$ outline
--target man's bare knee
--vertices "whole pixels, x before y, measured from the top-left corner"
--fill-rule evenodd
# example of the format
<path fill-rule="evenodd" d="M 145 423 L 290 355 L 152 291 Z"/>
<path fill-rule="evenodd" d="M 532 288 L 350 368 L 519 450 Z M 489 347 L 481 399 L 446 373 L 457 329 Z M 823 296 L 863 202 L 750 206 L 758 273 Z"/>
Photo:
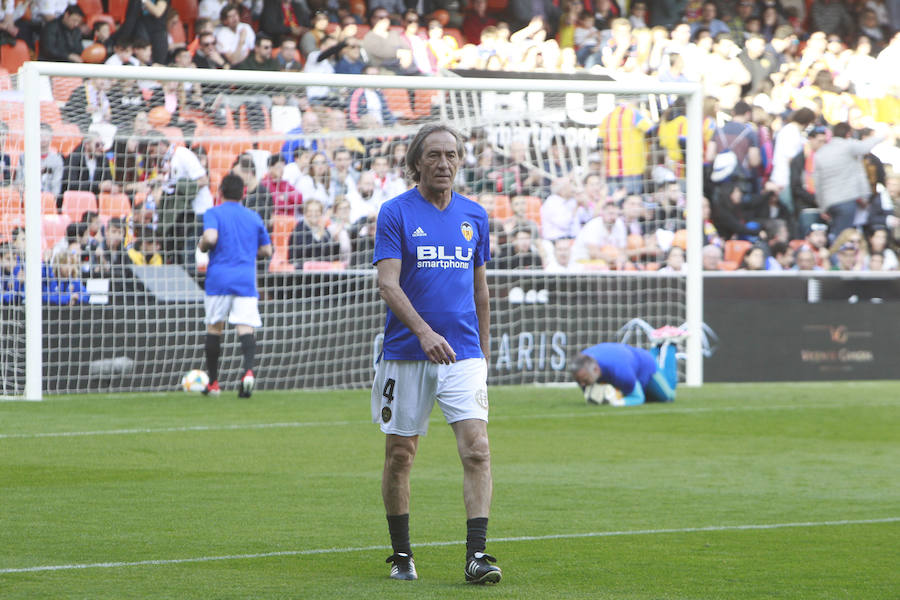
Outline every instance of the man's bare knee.
<path fill-rule="evenodd" d="M 385 458 L 385 466 L 390 472 L 399 473 L 405 472 L 410 470 L 416 453 L 416 445 L 413 438 L 398 438 L 387 442 Z"/>
<path fill-rule="evenodd" d="M 472 442 L 460 448 L 460 457 L 464 465 L 476 467 L 490 464 L 490 450 L 487 436 L 479 436 L 472 440 Z"/>

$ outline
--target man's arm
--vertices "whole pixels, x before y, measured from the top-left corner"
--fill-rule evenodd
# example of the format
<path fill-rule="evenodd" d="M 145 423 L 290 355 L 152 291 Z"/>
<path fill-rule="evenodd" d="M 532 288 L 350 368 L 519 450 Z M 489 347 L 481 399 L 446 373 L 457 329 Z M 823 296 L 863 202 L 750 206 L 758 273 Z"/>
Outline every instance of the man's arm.
<path fill-rule="evenodd" d="M 259 247 L 257 257 L 260 258 L 267 258 L 272 257 L 273 253 L 273 248 L 272 244 L 268 244 Z"/>
<path fill-rule="evenodd" d="M 455 352 L 443 336 L 437 334 L 419 314 L 412 305 L 408 297 L 400 286 L 399 281 L 402 263 L 400 259 L 381 259 L 377 264 L 377 277 L 379 292 L 388 307 L 410 330 L 419 339 L 421 347 L 431 362 L 442 364 L 449 364 L 456 361 Z"/>
<path fill-rule="evenodd" d="M 205 229 L 198 244 L 199 249 L 203 252 L 208 252 L 215 248 L 218 238 L 218 231 L 215 229 Z M 271 244 L 269 247 L 271 253 Z"/>
<path fill-rule="evenodd" d="M 490 302 L 489 289 L 486 277 L 486 264 L 483 264 L 475 269 L 474 274 L 474 294 L 476 310 L 479 326 L 479 335 L 480 345 L 488 365 L 490 365 Z"/>

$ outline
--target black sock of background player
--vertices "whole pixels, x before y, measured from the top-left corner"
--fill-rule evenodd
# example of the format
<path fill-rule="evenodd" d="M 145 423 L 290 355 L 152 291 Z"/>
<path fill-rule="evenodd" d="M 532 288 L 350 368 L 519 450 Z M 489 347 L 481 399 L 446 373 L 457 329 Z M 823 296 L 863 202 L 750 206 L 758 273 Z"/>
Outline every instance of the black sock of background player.
<path fill-rule="evenodd" d="M 217 381 L 218 375 L 218 367 L 221 349 L 222 336 L 213 334 L 207 333 L 205 346 L 206 352 L 207 371 L 210 383 Z"/>
<path fill-rule="evenodd" d="M 392 548 L 395 554 L 402 553 L 412 556 L 409 538 L 409 513 L 400 515 L 387 515 Z"/>
<path fill-rule="evenodd" d="M 242 374 L 249 370 L 252 370 L 255 358 L 256 344 L 254 333 L 252 333 L 239 336 L 243 358 L 242 369 L 243 373 Z"/>
<path fill-rule="evenodd" d="M 467 527 L 466 554 L 467 559 L 472 557 L 477 552 L 484 552 L 486 544 L 486 534 L 488 522 L 488 517 L 476 518 L 468 519 L 466 523 Z"/>

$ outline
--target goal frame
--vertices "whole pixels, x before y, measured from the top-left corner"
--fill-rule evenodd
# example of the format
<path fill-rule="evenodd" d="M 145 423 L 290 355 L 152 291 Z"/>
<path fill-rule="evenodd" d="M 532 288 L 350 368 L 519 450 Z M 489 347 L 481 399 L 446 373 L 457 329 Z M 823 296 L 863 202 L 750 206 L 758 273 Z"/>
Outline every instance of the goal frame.
<path fill-rule="evenodd" d="M 25 267 L 25 376 L 24 397 L 15 400 L 42 401 L 42 355 L 43 333 L 41 291 L 41 247 L 42 233 L 40 179 L 40 78 L 44 76 L 121 78 L 165 81 L 297 86 L 310 85 L 463 91 L 470 90 L 509 92 L 543 92 L 597 94 L 671 94 L 685 97 L 688 128 L 686 148 L 686 192 L 687 266 L 685 295 L 686 327 L 689 333 L 686 343 L 686 386 L 701 386 L 703 381 L 702 332 L 703 305 L 702 238 L 702 114 L 703 86 L 698 83 L 663 83 L 650 80 L 613 81 L 562 79 L 520 79 L 451 77 L 413 77 L 374 75 L 324 75 L 302 73 L 204 70 L 163 67 L 143 67 L 41 62 L 26 62 L 19 71 L 24 99 L 24 188 L 26 244 Z"/>

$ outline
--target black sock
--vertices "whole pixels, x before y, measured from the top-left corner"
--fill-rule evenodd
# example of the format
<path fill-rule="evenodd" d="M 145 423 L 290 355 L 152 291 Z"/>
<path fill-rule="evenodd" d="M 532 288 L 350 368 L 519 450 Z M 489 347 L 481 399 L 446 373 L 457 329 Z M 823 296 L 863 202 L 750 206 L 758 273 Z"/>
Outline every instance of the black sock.
<path fill-rule="evenodd" d="M 251 333 L 239 336 L 243 358 L 242 369 L 243 373 L 242 374 L 249 370 L 252 370 L 254 365 L 256 346 L 255 335 Z"/>
<path fill-rule="evenodd" d="M 488 522 L 488 517 L 476 518 L 468 519 L 466 523 L 467 527 L 466 553 L 467 559 L 472 557 L 476 552 L 484 552 L 486 545 L 486 534 Z"/>
<path fill-rule="evenodd" d="M 218 367 L 221 349 L 222 336 L 214 334 L 207 333 L 205 346 L 206 352 L 207 371 L 210 383 L 217 381 L 218 375 Z"/>
<path fill-rule="evenodd" d="M 387 515 L 392 548 L 395 554 L 402 553 L 412 556 L 409 538 L 409 513 L 400 515 Z"/>

